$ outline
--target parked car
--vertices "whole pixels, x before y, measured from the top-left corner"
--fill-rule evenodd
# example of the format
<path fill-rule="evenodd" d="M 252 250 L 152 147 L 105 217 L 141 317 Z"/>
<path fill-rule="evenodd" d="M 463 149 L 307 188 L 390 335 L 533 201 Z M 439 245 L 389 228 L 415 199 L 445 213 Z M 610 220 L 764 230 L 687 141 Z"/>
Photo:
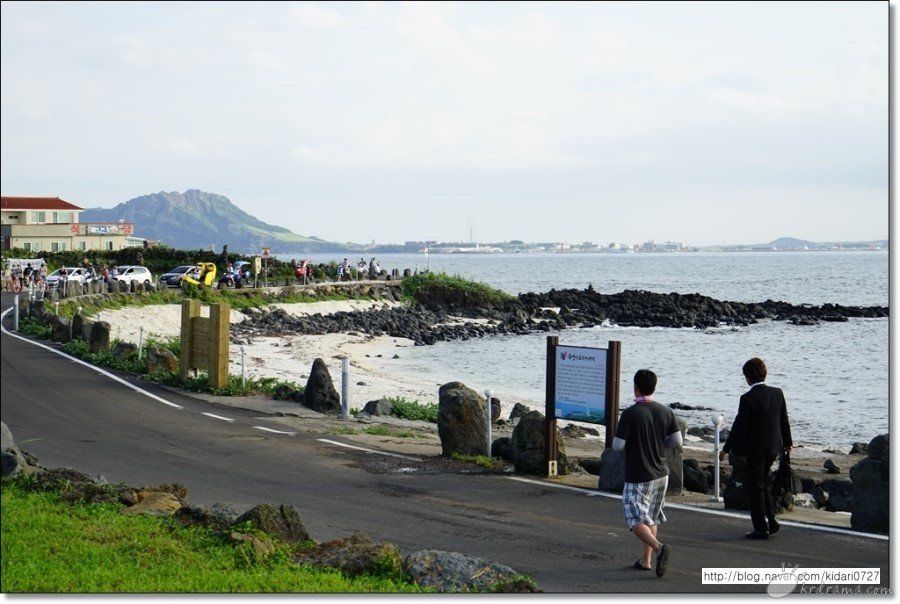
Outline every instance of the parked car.
<path fill-rule="evenodd" d="M 118 274 L 114 278 L 121 283 L 125 283 L 129 284 L 132 282 L 143 283 L 146 287 L 152 285 L 153 280 L 153 276 L 146 267 L 134 265 L 126 265 L 117 267 Z"/>
<path fill-rule="evenodd" d="M 69 282 L 90 283 L 92 279 L 88 276 L 87 271 L 84 267 L 64 267 L 67 274 L 64 278 Z M 59 282 L 62 277 L 61 274 L 64 268 L 60 268 L 47 275 L 46 280 L 46 285 L 48 289 L 55 289 L 59 286 Z"/>
<path fill-rule="evenodd" d="M 164 284 L 169 287 L 180 287 L 182 279 L 187 275 L 191 275 L 195 280 L 199 274 L 199 267 L 195 265 L 183 265 L 175 268 L 170 271 L 165 273 L 159 277 L 159 282 Z"/>

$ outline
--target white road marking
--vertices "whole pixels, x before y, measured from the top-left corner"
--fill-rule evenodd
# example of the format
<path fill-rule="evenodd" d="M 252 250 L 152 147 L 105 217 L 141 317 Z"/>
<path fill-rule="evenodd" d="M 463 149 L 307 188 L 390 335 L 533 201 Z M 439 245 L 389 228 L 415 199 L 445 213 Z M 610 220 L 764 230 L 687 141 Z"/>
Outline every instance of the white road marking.
<path fill-rule="evenodd" d="M 296 435 L 296 432 L 281 431 L 260 426 L 254 426 L 254 428 L 264 431 L 274 433 L 287 435 L 292 436 Z"/>
<path fill-rule="evenodd" d="M 36 341 L 31 340 L 9 331 L 0 324 L 3 333 L 27 343 L 40 347 L 48 351 L 66 358 L 73 362 L 80 364 L 125 386 L 137 392 L 157 401 L 174 408 L 182 409 L 182 406 L 166 400 L 156 395 L 146 391 L 102 369 L 84 361 Z M 10 313 L 13 309 L 9 309 L 0 316 L 0 321 L 4 318 L 6 314 Z"/>
<path fill-rule="evenodd" d="M 203 412 L 202 415 L 204 415 L 212 418 L 221 420 L 229 422 L 233 422 L 236 420 L 234 419 L 216 415 L 215 414 Z"/>
<path fill-rule="evenodd" d="M 327 439 L 317 439 L 318 441 L 338 446 L 357 450 L 369 453 L 382 455 L 416 461 L 421 461 L 421 459 L 405 455 L 382 451 L 369 449 Z"/>
<path fill-rule="evenodd" d="M 789 526 L 819 531 L 880 540 L 889 540 L 889 536 L 868 533 L 858 532 L 843 528 L 809 524 L 800 522 L 779 520 L 781 526 Z M 551 487 L 564 490 L 577 492 L 592 497 L 598 496 L 621 500 L 621 495 L 566 485 L 555 484 L 539 480 L 511 476 L 507 479 L 547 487 Z M 670 503 L 666 502 L 665 509 L 677 509 L 725 517 L 741 519 L 748 519 L 747 514 L 709 509 L 683 504 Z"/>

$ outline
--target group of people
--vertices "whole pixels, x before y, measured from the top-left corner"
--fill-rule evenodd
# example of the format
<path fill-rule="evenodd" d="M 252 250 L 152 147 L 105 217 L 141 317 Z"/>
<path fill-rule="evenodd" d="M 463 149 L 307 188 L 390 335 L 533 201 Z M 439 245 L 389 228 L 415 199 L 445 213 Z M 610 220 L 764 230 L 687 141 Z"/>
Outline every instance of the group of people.
<path fill-rule="evenodd" d="M 357 272 L 358 277 L 364 274 L 368 267 L 368 274 L 369 278 L 375 278 L 381 271 L 380 265 L 376 258 L 372 257 L 368 263 L 365 257 L 361 257 L 356 264 Z M 341 263 L 337 266 L 336 276 L 338 280 L 347 280 L 351 278 L 350 265 L 349 259 L 345 257 Z"/>
<path fill-rule="evenodd" d="M 667 520 L 663 511 L 669 472 L 664 449 L 682 446 L 682 435 L 672 410 L 652 398 L 658 381 L 656 374 L 646 368 L 635 372 L 633 380 L 635 403 L 620 415 L 613 444 L 613 450 L 625 452 L 625 483 L 622 500 L 625 519 L 629 528 L 643 545 L 641 556 L 634 564 L 635 569 L 655 572 L 661 578 L 667 571 L 671 549 L 670 545 L 659 538 L 659 526 Z M 752 358 L 744 364 L 742 372 L 750 389 L 741 396 L 737 415 L 720 454 L 720 461 L 730 454 L 747 458 L 746 485 L 750 503 L 752 528 L 744 537 L 756 540 L 765 540 L 780 530 L 772 494 L 766 484 L 775 458 L 792 449 L 792 440 L 785 399 L 781 389 L 766 385 L 767 367 L 761 358 Z"/>
<path fill-rule="evenodd" d="M 46 288 L 46 280 L 47 272 L 46 265 L 42 263 L 37 266 L 33 267 L 31 263 L 27 263 L 25 267 L 15 266 L 11 268 L 7 284 L 7 290 L 17 292 L 32 289 L 42 291 Z"/>

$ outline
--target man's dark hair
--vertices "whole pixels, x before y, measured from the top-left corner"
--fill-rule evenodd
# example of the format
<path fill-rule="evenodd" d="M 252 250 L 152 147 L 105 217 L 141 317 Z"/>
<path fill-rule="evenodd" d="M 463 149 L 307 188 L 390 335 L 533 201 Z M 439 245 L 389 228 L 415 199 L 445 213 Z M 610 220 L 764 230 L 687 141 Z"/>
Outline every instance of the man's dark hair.
<path fill-rule="evenodd" d="M 634 387 L 643 395 L 648 396 L 654 393 L 657 382 L 657 377 L 655 373 L 648 369 L 641 369 L 636 372 L 634 376 Z"/>
<path fill-rule="evenodd" d="M 754 357 L 746 362 L 743 367 L 743 373 L 745 377 L 753 383 L 757 383 L 765 381 L 767 373 L 766 365 L 762 359 Z"/>

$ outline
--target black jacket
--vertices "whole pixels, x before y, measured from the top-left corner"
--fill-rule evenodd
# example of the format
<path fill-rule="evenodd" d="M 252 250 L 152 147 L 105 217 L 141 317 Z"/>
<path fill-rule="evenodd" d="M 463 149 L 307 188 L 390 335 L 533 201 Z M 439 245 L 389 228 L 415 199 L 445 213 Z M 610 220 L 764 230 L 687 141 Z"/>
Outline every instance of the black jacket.
<path fill-rule="evenodd" d="M 740 397 L 739 410 L 723 448 L 726 453 L 731 452 L 739 456 L 759 458 L 779 455 L 786 447 L 792 447 L 792 440 L 785 399 L 782 390 L 763 384 L 759 384 Z"/>

